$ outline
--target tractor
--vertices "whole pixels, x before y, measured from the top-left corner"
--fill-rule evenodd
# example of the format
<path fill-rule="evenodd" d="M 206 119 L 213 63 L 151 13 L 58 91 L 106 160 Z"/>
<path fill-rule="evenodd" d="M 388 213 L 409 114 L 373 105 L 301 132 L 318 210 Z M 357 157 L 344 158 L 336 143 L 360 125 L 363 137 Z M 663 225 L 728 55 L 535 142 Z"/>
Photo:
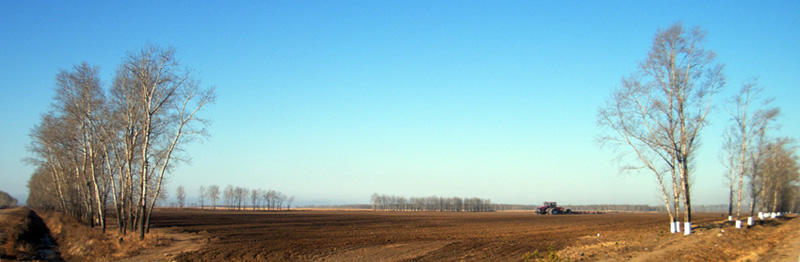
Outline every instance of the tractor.
<path fill-rule="evenodd" d="M 553 215 L 564 214 L 570 214 L 572 213 L 571 209 L 565 209 L 562 207 L 557 206 L 557 202 L 544 202 L 543 205 L 538 207 L 535 211 L 535 213 L 540 214 L 549 214 Z"/>

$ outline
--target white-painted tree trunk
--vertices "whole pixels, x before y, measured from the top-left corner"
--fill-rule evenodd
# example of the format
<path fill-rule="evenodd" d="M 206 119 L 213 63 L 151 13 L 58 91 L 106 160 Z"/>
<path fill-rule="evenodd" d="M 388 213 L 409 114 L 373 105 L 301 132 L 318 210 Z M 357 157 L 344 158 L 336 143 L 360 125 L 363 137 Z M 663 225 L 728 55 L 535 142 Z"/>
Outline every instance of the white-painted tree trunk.
<path fill-rule="evenodd" d="M 691 234 L 691 222 L 685 222 L 684 225 L 684 235 L 688 235 L 687 236 Z"/>

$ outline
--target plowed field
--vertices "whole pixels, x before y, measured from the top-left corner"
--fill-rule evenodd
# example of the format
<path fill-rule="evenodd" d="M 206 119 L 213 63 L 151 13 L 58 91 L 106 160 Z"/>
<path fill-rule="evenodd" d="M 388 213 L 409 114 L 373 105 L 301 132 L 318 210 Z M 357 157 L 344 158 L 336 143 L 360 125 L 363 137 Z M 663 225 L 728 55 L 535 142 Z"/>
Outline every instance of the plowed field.
<path fill-rule="evenodd" d="M 536 215 L 531 212 L 455 213 L 418 212 L 326 211 L 291 211 L 287 212 L 186 210 L 176 211 L 165 210 L 154 213 L 153 226 L 183 233 L 198 233 L 209 238 L 200 250 L 180 254 L 174 259 L 188 261 L 399 261 L 413 260 L 434 261 L 516 261 L 549 255 L 569 256 L 582 260 L 618 259 L 641 250 L 654 247 L 667 239 L 679 237 L 668 233 L 667 215 L 661 214 L 629 213 L 589 215 Z M 696 214 L 694 220 L 696 225 L 722 219 L 721 214 Z M 587 253 L 568 250 L 575 247 L 586 247 Z"/>

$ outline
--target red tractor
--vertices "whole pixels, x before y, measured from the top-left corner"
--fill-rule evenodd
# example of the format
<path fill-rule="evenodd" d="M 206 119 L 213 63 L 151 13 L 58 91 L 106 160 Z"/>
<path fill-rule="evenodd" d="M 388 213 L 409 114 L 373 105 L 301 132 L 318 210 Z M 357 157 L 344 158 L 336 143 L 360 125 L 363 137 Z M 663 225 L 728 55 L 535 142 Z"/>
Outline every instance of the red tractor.
<path fill-rule="evenodd" d="M 565 209 L 562 207 L 557 206 L 557 202 L 544 202 L 544 204 L 543 205 L 538 207 L 535 211 L 535 213 L 540 214 L 549 214 L 553 215 L 562 214 L 570 214 L 572 213 L 571 209 Z"/>

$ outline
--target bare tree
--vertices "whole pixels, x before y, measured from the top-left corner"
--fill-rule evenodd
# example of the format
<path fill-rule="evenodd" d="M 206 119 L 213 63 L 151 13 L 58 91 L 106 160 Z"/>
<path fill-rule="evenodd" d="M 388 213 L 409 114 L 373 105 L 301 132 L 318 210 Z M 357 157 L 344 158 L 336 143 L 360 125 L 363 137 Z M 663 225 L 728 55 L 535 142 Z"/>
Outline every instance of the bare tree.
<path fill-rule="evenodd" d="M 227 185 L 224 190 L 223 194 L 225 201 L 225 206 L 229 208 L 235 203 L 235 196 L 234 187 L 231 185 Z"/>
<path fill-rule="evenodd" d="M 246 201 L 249 190 L 245 188 L 241 187 L 236 187 L 233 192 L 234 196 L 234 200 L 237 208 L 237 210 L 241 210 L 246 204 Z"/>
<path fill-rule="evenodd" d="M 263 196 L 267 203 L 267 209 L 269 210 L 273 210 L 275 201 L 276 191 L 269 189 Z"/>
<path fill-rule="evenodd" d="M 199 203 L 201 207 L 201 209 L 204 209 L 204 201 L 206 197 L 206 187 L 201 185 L 199 188 Z"/>
<path fill-rule="evenodd" d="M 800 166 L 796 154 L 797 148 L 793 144 L 793 140 L 786 138 L 779 138 L 774 141 L 766 144 L 761 158 L 760 171 L 762 178 L 762 195 L 761 200 L 762 204 L 762 208 L 769 212 L 776 212 L 787 211 L 792 206 L 790 202 L 800 196 L 792 194 L 797 192 L 797 182 L 800 177 Z"/>
<path fill-rule="evenodd" d="M 730 189 L 729 216 L 732 216 L 733 194 L 733 183 L 738 181 L 738 186 L 736 202 L 736 216 L 738 220 L 741 214 L 741 207 L 744 185 L 745 176 L 750 156 L 752 156 L 753 145 L 760 136 L 766 132 L 771 122 L 774 122 L 779 113 L 779 109 L 769 106 L 773 99 L 764 99 L 760 96 L 764 88 L 758 87 L 753 79 L 743 85 L 738 94 L 732 98 L 729 104 L 732 108 L 726 109 L 732 117 L 732 122 L 730 130 L 725 134 L 728 138 L 724 152 L 727 155 L 729 172 L 731 185 Z"/>
<path fill-rule="evenodd" d="M 188 160 L 183 156 L 173 154 L 185 143 L 206 135 L 204 128 L 208 122 L 196 117 L 196 113 L 207 104 L 212 103 L 215 97 L 213 88 L 201 90 L 197 81 L 192 80 L 190 72 L 182 70 L 174 56 L 175 51 L 171 48 L 165 49 L 149 45 L 137 52 L 130 52 L 118 71 L 112 91 L 115 97 L 118 115 L 123 116 L 121 126 L 124 126 L 123 139 L 126 143 L 124 154 L 127 166 L 125 172 L 128 182 L 132 182 L 134 173 L 138 175 L 138 197 L 135 209 L 140 239 L 149 229 L 149 219 L 156 201 L 160 194 L 165 175 L 175 167 L 174 162 Z"/>
<path fill-rule="evenodd" d="M 56 92 L 55 101 L 48 113 L 43 116 L 41 124 L 31 131 L 32 142 L 30 150 L 37 156 L 28 160 L 32 164 L 46 168 L 38 170 L 51 174 L 56 191 L 59 210 L 89 223 L 93 227 L 97 222 L 105 232 L 105 204 L 107 193 L 106 183 L 109 179 L 108 174 L 103 172 L 102 166 L 105 160 L 101 150 L 102 138 L 98 132 L 101 128 L 100 114 L 105 108 L 105 98 L 96 68 L 83 63 L 75 66 L 70 70 L 60 70 L 56 78 Z M 33 183 L 29 186 L 46 186 L 40 183 Z M 48 201 L 48 198 L 39 198 L 40 201 Z M 32 192 L 43 188 L 31 188 Z"/>
<path fill-rule="evenodd" d="M 614 145 L 618 149 L 627 149 L 619 156 L 622 157 L 631 151 L 640 165 L 624 166 L 625 170 L 646 170 L 654 175 L 657 181 L 671 220 L 676 222 L 676 217 L 672 213 L 678 214 L 679 198 L 683 197 L 684 220 L 688 226 L 691 222 L 691 208 L 690 187 L 692 163 L 699 133 L 707 123 L 706 117 L 711 108 L 712 97 L 723 88 L 725 81 L 722 71 L 723 66 L 715 64 L 715 53 L 702 47 L 706 32 L 696 28 L 687 31 L 679 22 L 668 28 L 657 32 L 647 58 L 639 64 L 639 69 L 629 77 L 622 80 L 621 87 L 614 92 L 605 106 L 599 110 L 598 125 L 612 130 L 614 134 L 600 137 L 601 143 Z M 663 177 L 669 173 L 672 178 L 672 189 L 666 188 Z M 673 193 L 670 201 L 669 191 Z"/>
<path fill-rule="evenodd" d="M 725 130 L 723 136 L 724 139 L 722 153 L 722 163 L 726 168 L 725 177 L 729 191 L 729 202 L 727 210 L 729 220 L 732 219 L 734 201 L 734 197 L 736 193 L 736 187 L 737 181 L 741 181 L 737 175 L 737 168 L 736 168 L 738 157 L 739 148 L 737 145 L 734 135 L 737 131 L 732 128 Z"/>
<path fill-rule="evenodd" d="M 272 195 L 276 192 L 274 192 L 271 190 L 261 190 L 261 198 L 264 199 L 264 209 L 268 210 L 271 208 L 270 203 L 271 205 Z"/>
<path fill-rule="evenodd" d="M 176 197 L 178 202 L 178 206 L 181 208 L 183 208 L 185 203 L 186 193 L 184 187 L 181 185 L 177 187 L 176 192 Z"/>
<path fill-rule="evenodd" d="M 764 191 L 765 178 L 763 164 L 768 149 L 769 142 L 766 135 L 766 130 L 757 133 L 757 137 L 754 141 L 755 143 L 749 153 L 749 166 L 747 174 L 748 182 L 748 187 L 750 195 L 750 216 L 754 216 L 757 203 L 757 201 Z"/>
<path fill-rule="evenodd" d="M 373 211 L 377 211 L 378 208 L 380 204 L 380 196 L 377 194 L 379 193 L 372 193 L 370 200 L 371 198 L 372 207 Z"/>
<path fill-rule="evenodd" d="M 219 190 L 219 186 L 217 185 L 210 185 L 208 189 L 208 195 L 209 199 L 212 201 L 212 209 L 214 209 L 215 211 L 216 206 L 216 202 L 219 198 L 220 191 Z"/>
<path fill-rule="evenodd" d="M 259 197 L 259 190 L 255 189 L 254 189 L 250 192 L 251 197 L 252 209 L 255 210 L 257 209 Z"/>
<path fill-rule="evenodd" d="M 283 205 L 283 204 L 286 200 L 287 199 L 286 195 L 285 195 L 281 193 L 276 191 L 276 195 L 277 209 L 280 210 L 282 209 Z"/>
<path fill-rule="evenodd" d="M 37 156 L 28 161 L 39 167 L 34 175 L 38 178 L 31 183 L 34 203 L 50 206 L 90 223 L 93 227 L 97 222 L 105 230 L 105 210 L 109 195 L 113 201 L 120 233 L 126 234 L 127 230 L 138 230 L 141 239 L 149 228 L 149 218 L 155 204 L 166 196 L 162 187 L 165 176 L 180 162 L 188 161 L 188 157 L 180 146 L 206 136 L 207 121 L 196 116 L 206 104 L 213 103 L 215 96 L 213 88 L 199 89 L 199 83 L 190 77 L 190 71 L 180 69 L 174 57 L 174 50 L 148 46 L 138 52 L 130 53 L 117 70 L 110 93 L 110 99 L 106 99 L 98 75 L 98 69 L 85 63 L 75 66 L 72 71 L 61 70 L 56 79 L 56 94 L 52 109 L 42 117 L 42 123 L 33 129 L 31 151 Z M 39 190 L 52 190 L 53 194 L 38 193 Z"/>

